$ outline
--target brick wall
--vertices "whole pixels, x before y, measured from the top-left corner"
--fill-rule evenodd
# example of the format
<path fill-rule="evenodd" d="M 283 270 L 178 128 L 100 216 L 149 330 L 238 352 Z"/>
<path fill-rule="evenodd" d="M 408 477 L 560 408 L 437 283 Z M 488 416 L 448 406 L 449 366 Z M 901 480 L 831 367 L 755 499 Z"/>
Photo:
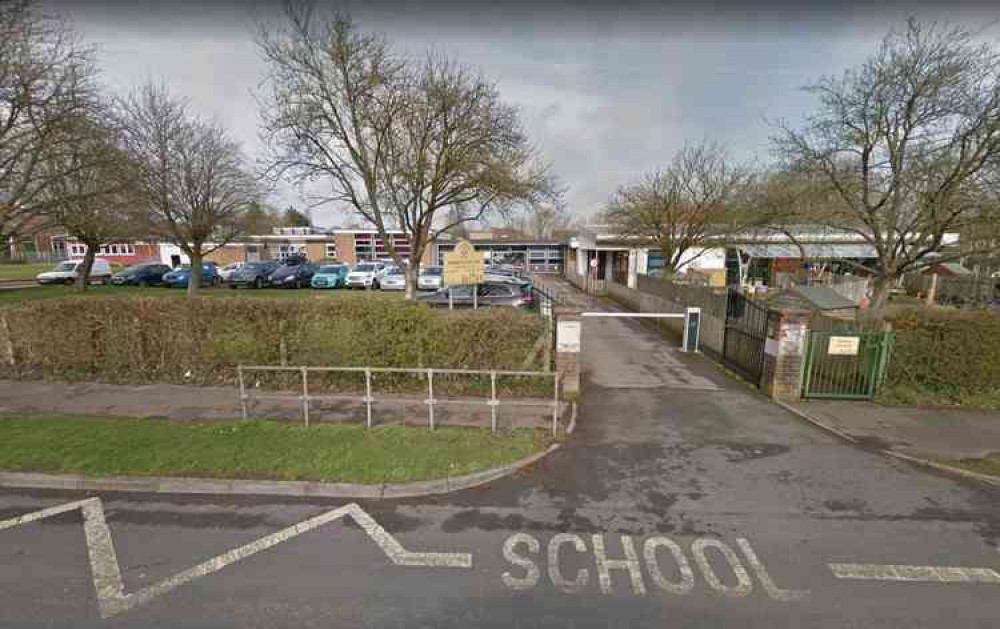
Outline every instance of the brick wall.
<path fill-rule="evenodd" d="M 805 345 L 808 332 L 810 312 L 802 310 L 770 311 L 769 327 L 773 330 L 765 351 L 762 380 L 762 389 L 774 399 L 797 400 L 801 397 L 802 375 L 805 357 Z"/>

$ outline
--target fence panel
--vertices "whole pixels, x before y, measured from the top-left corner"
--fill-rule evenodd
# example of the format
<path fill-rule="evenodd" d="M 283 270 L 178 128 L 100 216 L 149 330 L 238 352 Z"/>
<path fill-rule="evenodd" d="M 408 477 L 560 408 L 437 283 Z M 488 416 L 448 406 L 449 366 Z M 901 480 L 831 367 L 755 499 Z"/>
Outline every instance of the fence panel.
<path fill-rule="evenodd" d="M 889 359 L 893 337 L 891 332 L 877 332 L 857 333 L 812 331 L 809 337 L 802 394 L 804 398 L 863 399 L 873 399 L 884 378 Z"/>

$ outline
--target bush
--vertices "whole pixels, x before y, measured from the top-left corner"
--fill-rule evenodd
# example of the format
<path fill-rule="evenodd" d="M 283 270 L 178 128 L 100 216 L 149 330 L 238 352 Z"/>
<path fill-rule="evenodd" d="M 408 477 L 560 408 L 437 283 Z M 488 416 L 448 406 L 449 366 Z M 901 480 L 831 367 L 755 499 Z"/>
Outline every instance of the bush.
<path fill-rule="evenodd" d="M 3 309 L 15 362 L 0 366 L 0 377 L 82 379 L 126 384 L 165 383 L 209 385 L 234 385 L 237 378 L 236 365 L 276 365 L 467 368 L 472 369 L 520 369 L 544 329 L 544 323 L 532 315 L 512 310 L 436 311 L 418 303 L 374 300 L 272 300 L 241 297 L 186 300 L 125 296 L 89 296 L 26 302 Z M 310 384 L 321 389 L 363 388 L 363 379 L 356 374 L 311 375 Z M 378 375 L 380 390 L 427 388 L 413 376 Z M 299 382 L 297 374 L 260 375 L 266 387 L 288 388 Z"/>
<path fill-rule="evenodd" d="M 895 343 L 883 396 L 887 401 L 926 404 L 965 404 L 981 406 L 992 406 L 1000 404 L 1000 317 L 988 312 L 915 309 L 902 312 L 894 316 L 892 323 L 896 333 Z"/>

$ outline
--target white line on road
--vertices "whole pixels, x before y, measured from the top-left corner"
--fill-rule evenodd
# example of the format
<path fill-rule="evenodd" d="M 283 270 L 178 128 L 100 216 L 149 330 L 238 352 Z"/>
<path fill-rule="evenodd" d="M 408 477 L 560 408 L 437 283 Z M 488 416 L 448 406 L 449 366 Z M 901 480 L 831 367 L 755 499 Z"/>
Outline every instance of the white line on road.
<path fill-rule="evenodd" d="M 870 580 L 909 582 L 972 583 L 1000 584 L 1000 573 L 988 568 L 981 568 L 880 564 L 832 564 L 827 564 L 836 578 L 843 579 Z"/>
<path fill-rule="evenodd" d="M 472 564 L 471 553 L 408 552 L 402 545 L 357 504 L 352 503 L 324 513 L 217 556 L 134 593 L 126 594 L 110 530 L 106 522 L 101 499 L 95 497 L 37 511 L 0 522 L 0 531 L 77 509 L 81 509 L 84 519 L 84 529 L 95 590 L 102 618 L 110 617 L 147 602 L 199 577 L 203 577 L 302 534 L 349 515 L 369 536 L 395 565 L 469 568 Z"/>

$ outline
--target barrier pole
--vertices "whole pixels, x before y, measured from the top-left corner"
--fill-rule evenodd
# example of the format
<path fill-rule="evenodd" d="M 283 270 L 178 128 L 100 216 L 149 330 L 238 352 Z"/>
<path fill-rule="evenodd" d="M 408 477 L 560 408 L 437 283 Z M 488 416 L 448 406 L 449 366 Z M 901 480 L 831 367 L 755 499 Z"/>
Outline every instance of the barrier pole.
<path fill-rule="evenodd" d="M 365 398 L 367 413 L 366 427 L 370 429 L 372 426 L 372 400 L 371 373 L 370 368 L 365 368 L 366 397 Z"/>
<path fill-rule="evenodd" d="M 308 374 L 308 371 L 306 367 L 301 368 L 303 395 L 302 393 L 304 423 L 306 428 L 308 428 L 310 423 L 309 410 Z"/>
<path fill-rule="evenodd" d="M 434 408 L 433 379 L 433 369 L 427 369 L 428 385 L 428 390 L 429 392 L 427 401 L 429 414 L 429 426 L 432 431 L 435 427 Z"/>
<path fill-rule="evenodd" d="M 238 365 L 238 379 L 240 396 L 241 410 L 241 416 L 243 420 L 248 420 L 247 396 L 245 387 L 244 374 L 242 365 Z"/>

